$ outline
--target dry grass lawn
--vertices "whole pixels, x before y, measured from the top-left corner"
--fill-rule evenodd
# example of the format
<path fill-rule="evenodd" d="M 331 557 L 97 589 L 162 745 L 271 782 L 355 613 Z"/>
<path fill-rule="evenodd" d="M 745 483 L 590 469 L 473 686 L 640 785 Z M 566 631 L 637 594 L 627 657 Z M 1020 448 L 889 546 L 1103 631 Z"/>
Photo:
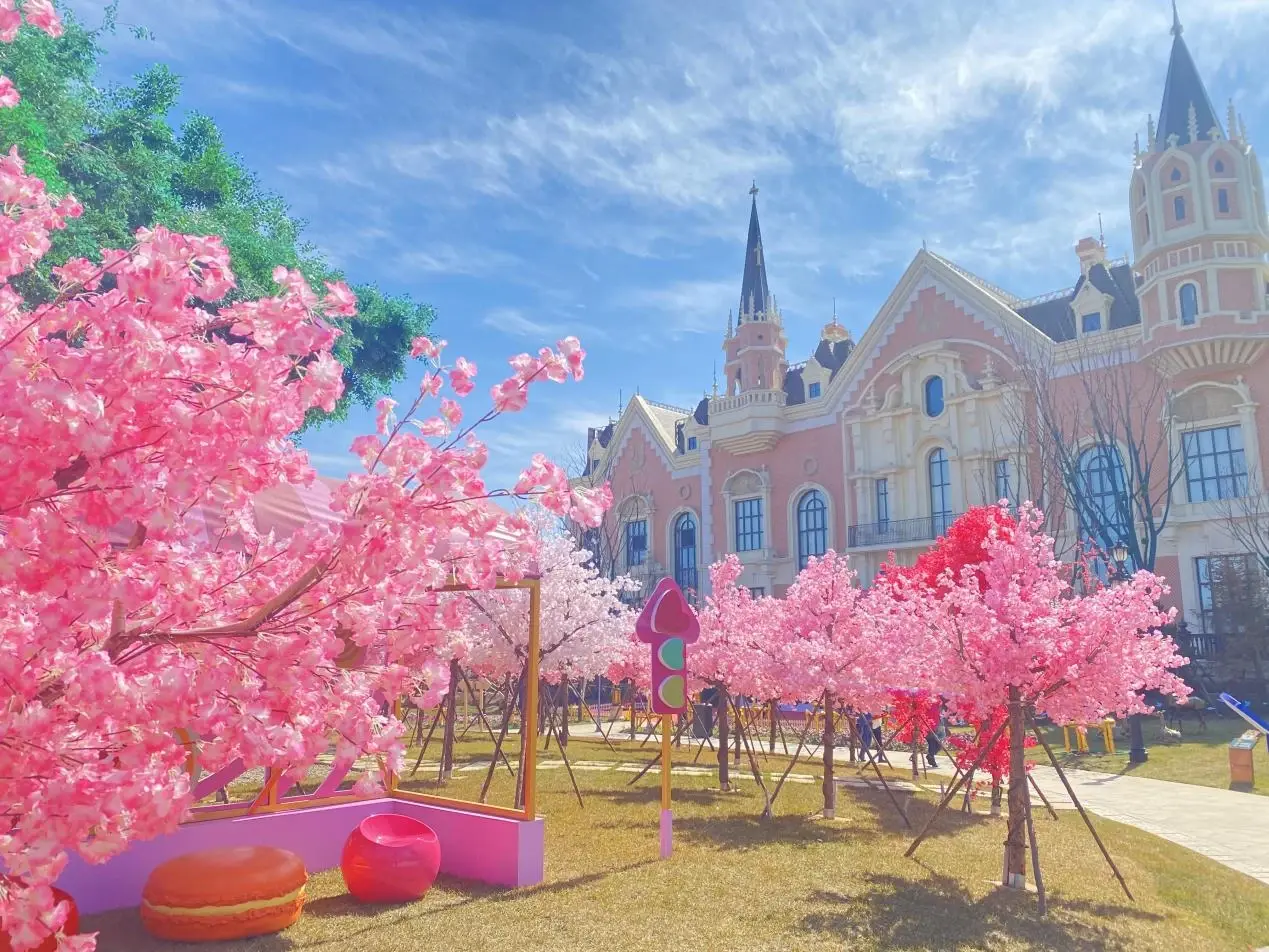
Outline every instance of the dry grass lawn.
<path fill-rule="evenodd" d="M 676 776 L 676 854 L 668 863 L 657 860 L 657 772 L 628 787 L 632 773 L 583 769 L 576 774 L 586 800 L 579 808 L 563 768 L 541 770 L 539 808 L 547 823 L 547 883 L 513 892 L 443 880 L 421 901 L 400 907 L 364 908 L 347 897 L 338 870 L 314 875 L 304 919 L 287 933 L 246 942 L 205 946 L 223 952 L 318 950 L 325 952 L 475 952 L 479 950 L 788 950 L 815 949 L 1021 952 L 1025 950 L 1173 952 L 1178 949 L 1241 952 L 1269 943 L 1269 888 L 1166 841 L 1103 820 L 1098 826 L 1137 898 L 1133 904 L 1123 896 L 1075 813 L 1063 813 L 1057 822 L 1038 811 L 1036 823 L 1051 913 L 1041 920 L 1032 894 L 1004 893 L 990 882 L 999 877 L 1004 821 L 948 814 L 913 861 L 902 857 L 911 836 L 882 792 L 842 788 L 836 821 L 821 820 L 819 783 L 787 783 L 771 821 L 760 820 L 761 796 L 745 770 L 740 793 L 722 794 L 711 776 Z M 190 948 L 152 940 L 143 932 L 135 910 L 88 918 L 84 927 L 99 930 L 104 952 L 146 952 Z M 599 743 L 573 740 L 571 758 L 597 764 L 615 757 Z M 918 826 L 932 809 L 930 794 L 899 795 Z M 468 796 L 479 790 L 482 772 L 461 773 L 449 789 Z M 619 759 L 633 761 L 652 757 L 655 748 L 624 744 Z M 493 802 L 507 802 L 511 782 L 500 769 Z M 771 757 L 763 769 L 780 770 L 784 760 Z M 803 763 L 794 773 L 816 774 L 816 767 Z"/>

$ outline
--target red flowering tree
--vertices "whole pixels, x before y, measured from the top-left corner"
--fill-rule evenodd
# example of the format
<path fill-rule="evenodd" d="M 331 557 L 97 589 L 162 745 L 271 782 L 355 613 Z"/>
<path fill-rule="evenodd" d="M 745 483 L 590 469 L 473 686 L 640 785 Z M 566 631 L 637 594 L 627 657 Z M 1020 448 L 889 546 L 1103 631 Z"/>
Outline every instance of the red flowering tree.
<path fill-rule="evenodd" d="M 461 398 L 472 392 L 476 366 L 462 359 L 443 367 L 441 345 L 419 338 L 413 354 L 427 363 L 420 392 L 399 419 L 392 400 L 381 401 L 377 432 L 354 441 L 365 469 L 334 492 L 335 525 L 306 525 L 285 541 L 256 532 L 250 500 L 263 489 L 313 480 L 307 456 L 289 439 L 311 407 L 333 408 L 343 386 L 329 316 L 352 317 L 355 298 L 341 283 L 315 293 L 298 273 L 278 269 L 276 296 L 221 306 L 235 279 L 221 241 L 142 228 L 132 248 L 103 250 L 100 264 L 76 259 L 51 272 L 60 294 L 30 313 L 7 281 L 35 267 L 49 246 L 49 233 L 81 210 L 72 198 L 54 199 L 12 153 L 0 161 L 0 432 L 8 463 L 0 488 L 0 745 L 0 854 L 11 878 L 0 884 L 0 928 L 21 951 L 60 931 L 67 913 L 48 890 L 72 852 L 102 862 L 136 840 L 172 831 L 192 801 L 179 728 L 198 734 L 202 764 L 212 772 L 236 760 L 299 777 L 338 736 L 338 759 L 376 752 L 400 769 L 402 724 L 381 712 L 378 698 L 410 696 L 425 704 L 446 688 L 447 634 L 461 624 L 461 611 L 434 591 L 449 581 L 489 589 L 500 574 L 514 575 L 532 538 L 526 519 L 470 502 L 492 494 L 480 476 L 488 453 L 472 431 L 481 421 L 521 407 L 533 382 L 581 377 L 583 353 L 576 339 L 512 360 L 513 375 L 492 387 L 493 410 L 466 426 Z M 596 525 L 610 497 L 570 492 L 564 471 L 537 457 L 514 489 L 579 522 Z M 47 0 L 25 0 L 26 19 L 56 35 L 60 28 Z M 20 21 L 12 0 L 0 0 L 0 40 L 12 40 Z M 365 650 L 366 663 L 352 670 L 335 663 L 352 643 Z M 67 938 L 63 947 L 90 950 L 93 937 Z M 202 510 L 216 510 L 223 528 L 209 531 Z M 0 83 L 0 103 L 17 101 L 11 85 Z"/>
<path fill-rule="evenodd" d="M 1011 525 L 1004 512 L 988 526 L 979 562 L 943 571 L 932 587 L 914 572 L 893 572 L 874 594 L 881 616 L 916 633 L 930 688 L 949 698 L 962 711 L 984 711 L 1007 705 L 1010 749 L 1008 834 L 1005 847 L 1004 884 L 1018 886 L 1025 882 L 1025 818 L 1029 807 L 1023 741 L 1030 715 L 1041 713 L 1060 723 L 1088 722 L 1113 713 L 1122 715 L 1146 710 L 1141 691 L 1156 689 L 1186 697 L 1190 690 L 1171 671 L 1185 663 L 1172 641 L 1158 631 L 1172 616 L 1157 607 L 1166 590 L 1160 578 L 1142 571 L 1123 584 L 1081 595 L 1072 590 L 1066 573 L 1054 555 L 1053 540 L 1041 532 L 1041 514 L 1028 504 Z"/>
<path fill-rule="evenodd" d="M 1008 708 L 1000 704 L 984 717 L 968 710 L 959 712 L 973 727 L 973 734 L 960 733 L 949 737 L 948 744 L 957 767 L 964 771 L 977 770 L 986 774 L 991 780 L 991 810 L 993 817 L 1000 814 L 1003 785 L 1010 775 L 1011 765 L 1011 736 L 1007 730 Z M 1024 749 L 1038 746 L 1034 736 L 1027 732 L 1023 739 Z M 1029 772 L 1034 764 L 1025 760 L 1024 769 Z M 991 747 L 984 752 L 990 741 Z"/>

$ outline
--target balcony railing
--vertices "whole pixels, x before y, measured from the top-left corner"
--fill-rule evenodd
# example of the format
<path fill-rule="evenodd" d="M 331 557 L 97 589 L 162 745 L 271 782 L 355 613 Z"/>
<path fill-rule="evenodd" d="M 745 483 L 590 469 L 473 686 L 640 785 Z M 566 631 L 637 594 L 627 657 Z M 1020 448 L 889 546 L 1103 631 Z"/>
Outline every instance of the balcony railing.
<path fill-rule="evenodd" d="M 848 548 L 859 548 L 900 545 L 934 540 L 944 533 L 957 517 L 954 513 L 886 521 L 850 526 L 848 530 Z"/>

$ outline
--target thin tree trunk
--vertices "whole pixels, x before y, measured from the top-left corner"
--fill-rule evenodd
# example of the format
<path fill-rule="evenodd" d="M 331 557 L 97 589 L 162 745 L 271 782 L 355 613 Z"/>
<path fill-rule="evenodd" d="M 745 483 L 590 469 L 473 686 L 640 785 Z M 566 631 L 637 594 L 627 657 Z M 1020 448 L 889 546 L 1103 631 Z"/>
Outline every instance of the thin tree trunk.
<path fill-rule="evenodd" d="M 566 677 L 561 684 L 562 695 L 560 700 L 561 712 L 561 719 L 558 726 L 557 739 L 562 750 L 567 747 L 569 739 L 570 710 L 569 705 L 569 682 Z"/>
<path fill-rule="evenodd" d="M 727 705 L 727 692 L 719 684 L 715 701 L 716 717 L 718 724 L 719 735 L 718 760 L 720 789 L 725 792 L 730 790 L 730 782 L 729 769 L 730 765 L 729 724 Z"/>
<path fill-rule="evenodd" d="M 1026 819 L 1029 808 L 1029 788 L 1025 766 L 1025 723 L 1020 691 L 1013 686 L 1009 690 L 1008 714 L 1009 722 L 1010 771 L 1008 791 L 1009 812 L 1002 885 L 1011 888 L 1024 888 L 1026 881 Z"/>
<path fill-rule="evenodd" d="M 991 795 L 991 816 L 996 817 L 1000 816 L 1002 812 L 1003 789 L 997 778 L 993 776 Z"/>
<path fill-rule="evenodd" d="M 459 663 L 456 658 L 450 661 L 450 687 L 445 703 L 445 731 L 443 737 L 440 776 L 442 782 L 450 780 L 454 769 L 454 752 L 456 732 L 457 696 L 460 679 Z"/>
<path fill-rule="evenodd" d="M 824 807 L 822 812 L 825 819 L 835 818 L 836 790 L 834 772 L 834 733 L 835 729 L 834 716 L 836 703 L 832 692 L 826 692 L 824 700 L 824 730 L 822 740 L 823 766 L 824 773 L 823 784 Z"/>
<path fill-rule="evenodd" d="M 778 706 L 777 701 L 773 700 L 770 703 L 769 746 L 770 754 L 775 754 L 776 750 L 776 746 L 778 722 Z"/>
<path fill-rule="evenodd" d="M 739 707 L 735 702 L 734 697 L 732 698 L 733 713 L 735 718 L 735 728 L 733 731 L 733 763 L 736 767 L 740 767 L 741 759 L 742 745 L 741 738 L 744 727 L 743 716 Z"/>

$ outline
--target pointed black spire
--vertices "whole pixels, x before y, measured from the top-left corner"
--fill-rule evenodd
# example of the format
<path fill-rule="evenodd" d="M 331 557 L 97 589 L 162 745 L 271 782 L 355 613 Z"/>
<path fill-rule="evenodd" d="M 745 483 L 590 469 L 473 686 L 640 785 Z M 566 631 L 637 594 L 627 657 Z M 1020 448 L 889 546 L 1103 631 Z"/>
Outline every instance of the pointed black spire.
<path fill-rule="evenodd" d="M 1217 115 L 1182 35 L 1183 29 L 1174 0 L 1173 5 L 1173 24 L 1171 32 L 1174 37 L 1156 135 L 1157 148 L 1161 151 L 1169 147 L 1168 137 L 1175 134 L 1178 144 L 1186 144 L 1194 138 L 1205 141 L 1211 137 L 1211 130 L 1221 128 Z M 1195 138 L 1191 136 L 1191 108 L 1194 113 Z"/>
<path fill-rule="evenodd" d="M 752 319 L 752 315 L 764 313 L 768 310 L 769 293 L 756 202 L 757 189 L 756 182 L 750 190 L 752 202 L 740 301 L 740 320 Z"/>

